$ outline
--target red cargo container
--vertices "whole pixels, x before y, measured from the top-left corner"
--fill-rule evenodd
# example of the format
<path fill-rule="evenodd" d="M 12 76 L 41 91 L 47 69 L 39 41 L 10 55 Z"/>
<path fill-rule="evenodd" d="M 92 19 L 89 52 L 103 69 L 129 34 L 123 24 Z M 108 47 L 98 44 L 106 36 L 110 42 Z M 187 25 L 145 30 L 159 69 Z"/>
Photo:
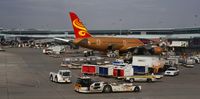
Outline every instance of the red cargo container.
<path fill-rule="evenodd" d="M 124 75 L 124 69 L 122 68 L 117 68 L 117 67 L 113 69 L 113 76 L 116 77 L 123 77 Z"/>
<path fill-rule="evenodd" d="M 134 72 L 133 68 L 130 66 L 128 65 L 124 67 L 116 66 L 113 70 L 113 76 L 116 77 L 122 77 L 129 76 L 133 76 Z"/>
<path fill-rule="evenodd" d="M 96 74 L 97 72 L 97 66 L 95 65 L 84 64 L 83 66 L 82 64 L 82 73 L 87 74 Z"/>

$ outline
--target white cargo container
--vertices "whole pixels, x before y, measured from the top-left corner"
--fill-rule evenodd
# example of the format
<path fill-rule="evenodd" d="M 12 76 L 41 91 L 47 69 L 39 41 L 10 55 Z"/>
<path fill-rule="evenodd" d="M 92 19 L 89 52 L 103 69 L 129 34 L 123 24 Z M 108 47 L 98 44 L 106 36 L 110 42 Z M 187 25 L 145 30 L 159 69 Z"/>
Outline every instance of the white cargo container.
<path fill-rule="evenodd" d="M 156 56 L 133 56 L 132 61 L 132 65 L 135 66 L 146 66 L 150 68 L 152 68 L 158 66 L 161 68 L 164 66 L 165 61 L 162 59 Z"/>
<path fill-rule="evenodd" d="M 153 71 L 154 73 L 158 73 L 160 68 L 163 68 L 165 63 L 165 60 L 156 56 L 133 56 L 132 61 L 132 66 L 134 69 L 134 73 L 142 73 L 141 70 L 140 66 L 141 67 L 142 67 L 150 69 L 150 68 L 154 70 Z M 143 73 L 147 73 L 150 72 L 146 70 L 148 69 L 141 69 L 145 72 Z"/>

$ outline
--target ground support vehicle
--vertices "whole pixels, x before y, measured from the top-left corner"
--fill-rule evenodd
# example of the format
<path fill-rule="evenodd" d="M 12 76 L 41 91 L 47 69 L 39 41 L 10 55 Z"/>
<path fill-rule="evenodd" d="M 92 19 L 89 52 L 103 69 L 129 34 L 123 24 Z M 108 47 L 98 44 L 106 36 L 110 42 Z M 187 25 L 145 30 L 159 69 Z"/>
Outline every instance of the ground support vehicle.
<path fill-rule="evenodd" d="M 151 75 L 133 75 L 135 76 L 131 76 L 123 77 L 124 80 L 132 83 L 135 82 L 152 82 L 156 81 L 158 81 L 156 80 L 161 78 L 161 76 Z M 119 79 L 120 79 L 120 78 L 119 77 Z M 121 77 L 121 79 L 122 79 L 122 78 Z"/>
<path fill-rule="evenodd" d="M 192 56 L 191 59 L 194 59 L 195 63 L 200 64 L 200 58 L 197 56 Z"/>
<path fill-rule="evenodd" d="M 189 68 L 193 68 L 195 64 L 196 63 L 195 58 L 190 57 L 186 59 L 184 64 L 182 65 Z"/>
<path fill-rule="evenodd" d="M 133 83 L 107 83 L 102 81 L 98 82 L 92 81 L 93 80 L 89 77 L 82 77 L 78 78 L 78 79 L 75 85 L 75 89 L 73 89 L 77 92 L 84 93 L 104 93 L 119 92 L 140 92 L 141 90 L 141 86 L 133 85 Z"/>
<path fill-rule="evenodd" d="M 1 47 L 0 47 L 0 51 L 6 51 Z"/>
<path fill-rule="evenodd" d="M 164 73 L 164 75 L 169 76 L 174 76 L 179 74 L 179 70 L 175 67 L 171 67 L 167 69 Z"/>
<path fill-rule="evenodd" d="M 51 49 L 46 49 L 48 48 L 44 49 L 43 50 L 43 54 L 52 54 L 53 52 L 53 50 Z"/>
<path fill-rule="evenodd" d="M 52 82 L 63 83 L 70 83 L 71 82 L 70 77 L 71 79 L 71 71 L 69 70 L 60 70 L 56 73 L 55 72 L 51 72 L 50 71 L 49 78 Z"/>
<path fill-rule="evenodd" d="M 81 69 L 81 64 L 72 63 L 68 65 L 68 68 L 73 69 Z"/>
<path fill-rule="evenodd" d="M 95 53 L 91 50 L 87 51 L 84 51 L 83 53 L 85 57 L 89 56 L 93 56 L 94 54 Z"/>

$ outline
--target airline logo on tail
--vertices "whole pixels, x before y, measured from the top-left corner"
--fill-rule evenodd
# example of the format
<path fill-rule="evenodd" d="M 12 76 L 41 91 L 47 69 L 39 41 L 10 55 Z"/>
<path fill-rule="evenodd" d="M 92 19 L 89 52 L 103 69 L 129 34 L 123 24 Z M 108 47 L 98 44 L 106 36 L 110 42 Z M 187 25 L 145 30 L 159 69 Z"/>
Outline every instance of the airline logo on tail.
<path fill-rule="evenodd" d="M 74 30 L 75 36 L 77 38 L 87 38 L 92 36 L 88 33 L 88 31 L 87 30 L 78 17 L 74 12 L 70 12 L 70 16 Z"/>

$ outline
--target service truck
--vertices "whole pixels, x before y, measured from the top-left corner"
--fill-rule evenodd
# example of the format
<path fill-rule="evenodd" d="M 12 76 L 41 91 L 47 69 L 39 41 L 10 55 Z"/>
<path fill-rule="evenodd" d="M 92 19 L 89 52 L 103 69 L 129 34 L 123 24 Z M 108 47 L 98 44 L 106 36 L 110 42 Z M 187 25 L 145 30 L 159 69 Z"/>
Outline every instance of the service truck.
<path fill-rule="evenodd" d="M 151 74 L 153 75 L 137 75 L 124 77 L 118 78 L 120 79 L 124 79 L 124 80 L 132 83 L 135 82 L 152 82 L 157 81 L 157 80 L 162 78 L 164 76 L 162 75 L 157 75 Z"/>
<path fill-rule="evenodd" d="M 141 90 L 141 86 L 135 85 L 132 84 L 134 83 L 109 83 L 101 81 L 94 81 L 89 77 L 82 77 L 78 78 L 78 79 L 75 85 L 75 89 L 73 89 L 77 92 L 84 93 L 104 93 L 119 92 L 140 92 Z"/>
<path fill-rule="evenodd" d="M 71 71 L 69 70 L 60 70 L 56 73 L 57 72 L 50 72 L 49 74 L 49 78 L 52 82 L 63 83 L 70 83 L 71 82 L 70 77 L 71 79 Z"/>

